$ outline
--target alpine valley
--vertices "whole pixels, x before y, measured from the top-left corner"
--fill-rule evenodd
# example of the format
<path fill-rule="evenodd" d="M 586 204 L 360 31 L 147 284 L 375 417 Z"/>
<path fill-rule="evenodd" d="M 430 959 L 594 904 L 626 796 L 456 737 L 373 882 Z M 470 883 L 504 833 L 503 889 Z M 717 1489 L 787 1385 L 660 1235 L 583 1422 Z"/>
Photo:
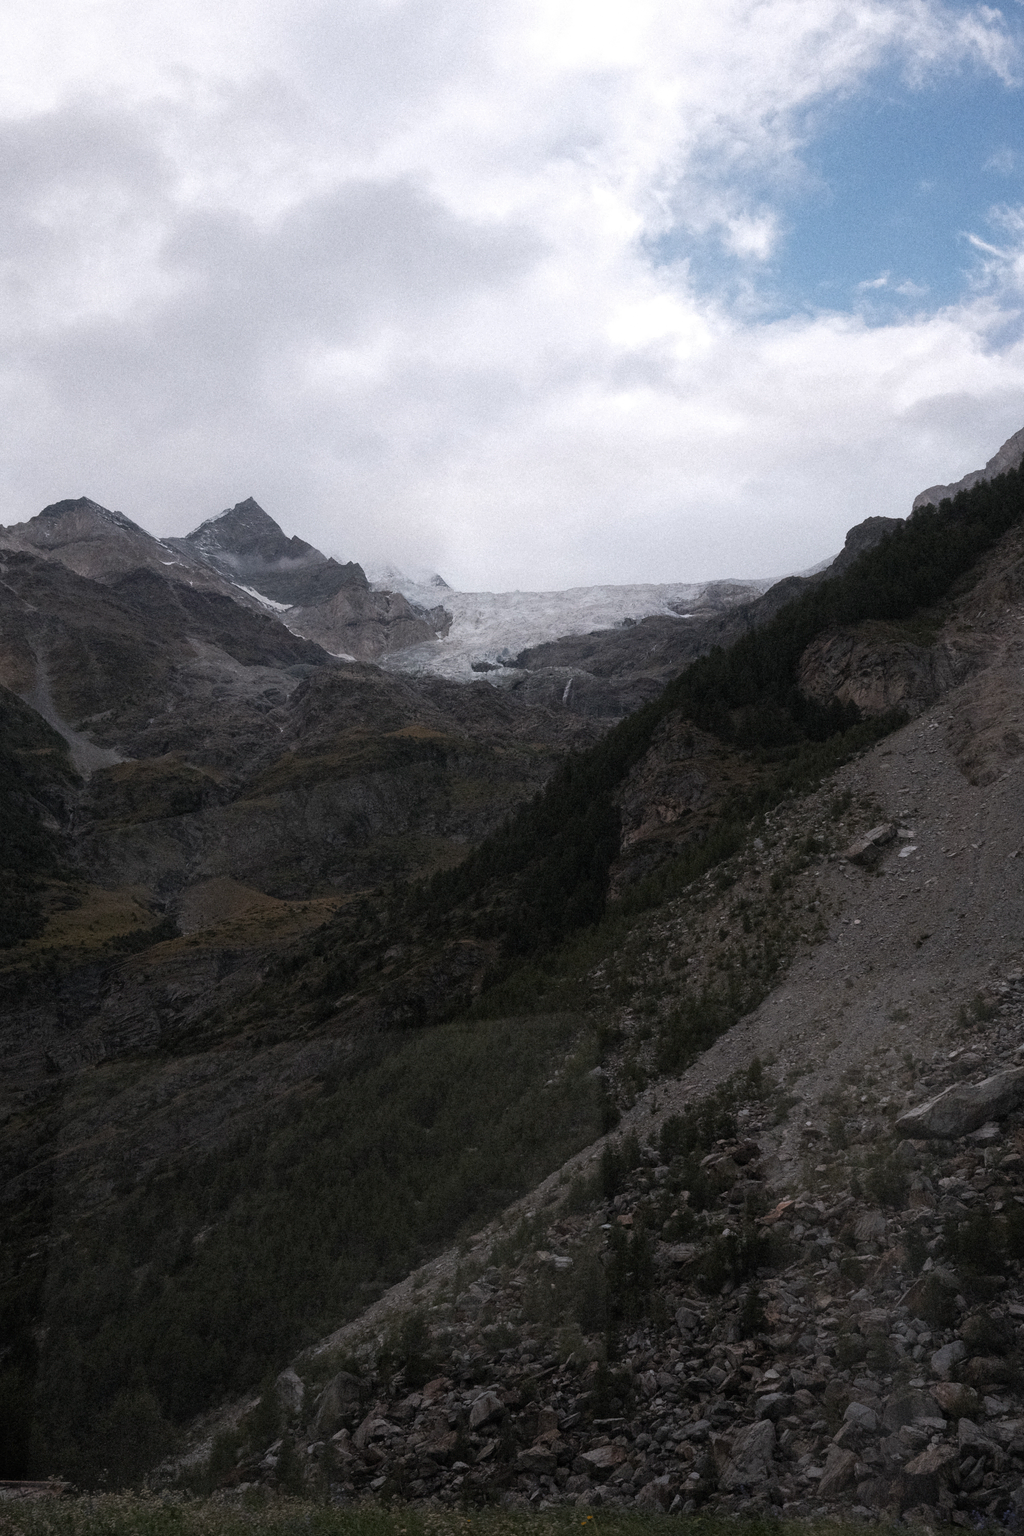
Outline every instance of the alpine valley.
<path fill-rule="evenodd" d="M 0 1477 L 12 1496 L 49 1477 L 86 1489 L 139 1486 L 238 1497 L 269 1489 L 323 1500 L 889 1518 L 969 1526 L 1016 1520 L 1024 1500 L 1024 431 L 975 474 L 921 493 L 907 519 L 867 517 L 829 567 L 771 585 L 736 580 L 539 594 L 476 594 L 324 557 L 247 499 L 182 538 L 161 540 L 84 497 L 0 531 L 0 1210 Z"/>

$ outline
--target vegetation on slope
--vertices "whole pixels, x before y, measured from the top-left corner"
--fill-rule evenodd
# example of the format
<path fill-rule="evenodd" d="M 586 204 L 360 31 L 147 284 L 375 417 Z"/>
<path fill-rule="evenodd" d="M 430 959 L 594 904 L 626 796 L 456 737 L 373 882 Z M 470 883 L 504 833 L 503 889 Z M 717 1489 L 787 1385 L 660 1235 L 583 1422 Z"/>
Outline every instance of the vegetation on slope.
<path fill-rule="evenodd" d="M 813 639 L 830 629 L 869 620 L 904 621 L 939 602 L 1024 512 L 1024 476 L 1014 470 L 936 507 L 923 507 L 840 574 L 815 584 L 757 630 L 691 664 L 653 702 L 618 724 L 593 749 L 566 762 L 543 791 L 453 870 L 438 873 L 420 894 L 420 905 L 441 915 L 498 881 L 512 884 L 499 912 L 504 956 L 510 960 L 540 951 L 599 918 L 605 909 L 609 868 L 619 848 L 619 817 L 614 798 L 616 789 L 648 749 L 661 722 L 677 713 L 752 756 L 761 772 L 751 794 L 723 808 L 723 820 L 743 823 L 788 792 L 811 783 L 896 723 L 896 719 L 860 724 L 855 709 L 835 703 L 824 707 L 802 695 L 796 683 L 800 658 Z M 719 857 L 735 850 L 735 834 L 725 837 Z"/>

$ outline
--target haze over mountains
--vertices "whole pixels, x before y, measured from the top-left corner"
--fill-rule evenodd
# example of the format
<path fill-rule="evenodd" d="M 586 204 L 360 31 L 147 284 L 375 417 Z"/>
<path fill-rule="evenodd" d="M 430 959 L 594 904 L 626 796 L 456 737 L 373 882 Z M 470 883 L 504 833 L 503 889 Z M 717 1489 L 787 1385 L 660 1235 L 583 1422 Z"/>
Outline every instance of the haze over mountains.
<path fill-rule="evenodd" d="M 62 502 L 0 536 L 0 809 L 4 828 L 0 931 L 0 1192 L 8 1238 L 0 1254 L 0 1414 L 5 1472 L 132 1482 L 189 1441 L 196 1486 L 294 1486 L 336 1497 L 491 1498 L 753 1510 L 759 1497 L 799 1514 L 844 1504 L 1001 1514 L 1024 1462 L 1024 1409 L 1011 1374 L 1024 1240 L 1010 1219 L 1024 1130 L 1016 1090 L 994 1099 L 983 1164 L 971 1140 L 900 1132 L 896 1114 L 949 1082 L 954 1050 L 970 1083 L 1011 1066 L 1020 1026 L 1023 717 L 1020 683 L 1024 486 L 1012 467 L 904 520 L 865 518 L 829 571 L 789 579 L 747 601 L 706 589 L 693 619 L 666 610 L 524 647 L 447 678 L 401 662 L 457 631 L 446 588 L 376 592 L 358 566 L 327 560 L 246 501 L 179 541 L 162 541 L 89 501 Z M 958 1414 L 932 1394 L 953 1355 L 972 1364 Z M 990 1355 L 973 1318 L 1002 1318 Z M 479 603 L 478 637 L 510 621 Z M 260 1383 L 294 1364 L 253 1414 Z"/>

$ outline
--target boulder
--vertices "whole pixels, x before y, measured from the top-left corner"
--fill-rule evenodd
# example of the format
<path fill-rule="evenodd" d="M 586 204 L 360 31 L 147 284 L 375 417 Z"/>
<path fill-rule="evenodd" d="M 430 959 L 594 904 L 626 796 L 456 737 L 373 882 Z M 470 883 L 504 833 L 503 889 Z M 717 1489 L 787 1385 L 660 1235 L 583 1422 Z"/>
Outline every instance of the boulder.
<path fill-rule="evenodd" d="M 858 1402 L 851 1402 L 846 1408 L 843 1416 L 845 1421 L 853 1424 L 867 1433 L 872 1434 L 876 1433 L 878 1428 L 878 1419 L 875 1413 L 868 1407 Z"/>
<path fill-rule="evenodd" d="M 842 856 L 847 861 L 870 867 L 877 863 L 884 847 L 896 837 L 896 827 L 891 823 L 883 823 L 869 830 L 846 849 Z"/>
<path fill-rule="evenodd" d="M 719 1487 L 726 1492 L 759 1487 L 767 1482 L 773 1471 L 776 1439 L 774 1424 L 768 1419 L 762 1419 L 740 1431 L 733 1445 L 730 1457 L 719 1479 Z"/>
<path fill-rule="evenodd" d="M 493 1390 L 487 1390 L 479 1395 L 471 1405 L 469 1415 L 469 1425 L 471 1430 L 477 1430 L 484 1426 L 498 1421 L 505 1415 L 505 1406 L 502 1401 Z"/>
<path fill-rule="evenodd" d="M 1017 1067 L 994 1075 L 977 1084 L 959 1084 L 951 1086 L 927 1102 L 908 1111 L 897 1119 L 896 1128 L 907 1137 L 928 1138 L 957 1138 L 968 1134 L 989 1120 L 1005 1117 L 1024 1100 L 1024 1067 Z"/>
<path fill-rule="evenodd" d="M 1013 1379 L 1013 1370 L 1011 1364 L 1007 1359 L 995 1356 L 975 1356 L 967 1361 L 960 1373 L 963 1381 L 970 1387 L 983 1388 L 989 1385 L 1005 1385 Z"/>
<path fill-rule="evenodd" d="M 352 1425 L 358 1417 L 360 1402 L 360 1382 L 356 1377 L 342 1370 L 331 1379 L 317 1401 L 314 1428 L 318 1436 L 329 1439 L 340 1427 Z"/>
<path fill-rule="evenodd" d="M 1012 1352 L 1016 1342 L 1014 1325 L 1009 1317 L 996 1315 L 990 1309 L 975 1313 L 964 1322 L 960 1334 L 971 1353 L 979 1355 L 1005 1355 Z"/>
<path fill-rule="evenodd" d="M 958 1339 L 942 1347 L 933 1353 L 930 1358 L 931 1367 L 935 1374 L 941 1378 L 948 1381 L 951 1377 L 953 1370 L 967 1356 L 967 1349 L 962 1340 Z"/>
<path fill-rule="evenodd" d="M 581 1469 L 593 1475 L 606 1476 L 627 1461 L 627 1453 L 622 1447 L 612 1444 L 607 1444 L 583 1453 L 575 1459 L 574 1470 L 578 1463 L 582 1463 Z"/>
<path fill-rule="evenodd" d="M 824 1500 L 832 1499 L 852 1484 L 854 1480 L 858 1456 L 852 1451 L 832 1444 L 829 1449 L 818 1488 L 818 1497 Z"/>
<path fill-rule="evenodd" d="M 952 1470 L 958 1456 L 957 1448 L 949 1443 L 930 1447 L 908 1462 L 895 1479 L 891 1491 L 891 1498 L 901 1511 L 916 1505 L 934 1505 L 938 1498 L 940 1484 Z"/>
<path fill-rule="evenodd" d="M 669 1476 L 663 1475 L 654 1479 L 641 1488 L 634 1501 L 634 1506 L 639 1510 L 654 1514 L 664 1513 L 668 1511 L 673 1499 L 673 1493 Z"/>
<path fill-rule="evenodd" d="M 919 1418 L 926 1418 L 934 1415 L 934 1404 L 931 1397 L 920 1391 L 909 1389 L 893 1394 L 886 1403 L 882 1419 L 883 1428 L 891 1433 Z M 939 1386 L 944 1390 L 950 1387 L 957 1390 L 951 1383 L 940 1383 L 933 1391 L 936 1401 L 940 1401 L 937 1396 Z"/>
<path fill-rule="evenodd" d="M 996 1448 L 994 1442 L 981 1430 L 977 1424 L 965 1417 L 960 1419 L 957 1429 L 958 1443 L 961 1449 L 968 1448 L 987 1454 L 993 1453 Z"/>
<path fill-rule="evenodd" d="M 301 1411 L 303 1406 L 305 1390 L 303 1382 L 293 1368 L 288 1367 L 278 1375 L 275 1381 L 275 1389 L 279 1405 L 289 1417 L 296 1417 Z"/>
<path fill-rule="evenodd" d="M 884 1238 L 887 1230 L 887 1223 L 885 1215 L 879 1210 L 869 1210 L 859 1217 L 854 1226 L 854 1236 L 859 1242 L 872 1241 L 877 1241 Z"/>
<path fill-rule="evenodd" d="M 980 1400 L 977 1392 L 971 1386 L 949 1381 L 943 1381 L 934 1384 L 931 1388 L 931 1394 L 945 1414 L 952 1419 L 973 1419 L 980 1408 Z"/>
<path fill-rule="evenodd" d="M 543 1474 L 550 1475 L 557 1469 L 557 1456 L 545 1446 L 536 1445 L 518 1452 L 515 1464 L 516 1471 L 539 1475 Z"/>
<path fill-rule="evenodd" d="M 791 1407 L 791 1400 L 788 1394 L 780 1392 L 772 1392 L 763 1395 L 758 1399 L 756 1407 L 756 1415 L 758 1420 L 777 1421 L 789 1412 Z"/>

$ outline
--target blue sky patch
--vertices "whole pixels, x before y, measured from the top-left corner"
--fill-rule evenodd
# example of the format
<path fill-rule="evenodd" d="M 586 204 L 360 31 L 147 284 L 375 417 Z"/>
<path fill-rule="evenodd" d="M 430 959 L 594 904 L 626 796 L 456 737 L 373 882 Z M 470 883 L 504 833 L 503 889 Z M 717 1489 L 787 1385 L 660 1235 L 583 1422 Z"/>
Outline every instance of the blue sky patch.
<path fill-rule="evenodd" d="M 817 110 L 808 118 L 803 180 L 797 188 L 750 184 L 743 189 L 751 206 L 772 207 L 783 231 L 770 259 L 762 263 L 731 256 L 717 235 L 692 241 L 679 229 L 660 241 L 651 252 L 657 262 L 686 260 L 697 287 L 776 314 L 823 310 L 859 311 L 874 323 L 887 323 L 913 313 L 932 312 L 961 298 L 980 266 L 970 235 L 999 246 L 1001 233 L 992 209 L 1024 203 L 1024 91 L 979 70 L 964 70 L 914 90 L 895 67 L 875 75 L 866 90 Z"/>

